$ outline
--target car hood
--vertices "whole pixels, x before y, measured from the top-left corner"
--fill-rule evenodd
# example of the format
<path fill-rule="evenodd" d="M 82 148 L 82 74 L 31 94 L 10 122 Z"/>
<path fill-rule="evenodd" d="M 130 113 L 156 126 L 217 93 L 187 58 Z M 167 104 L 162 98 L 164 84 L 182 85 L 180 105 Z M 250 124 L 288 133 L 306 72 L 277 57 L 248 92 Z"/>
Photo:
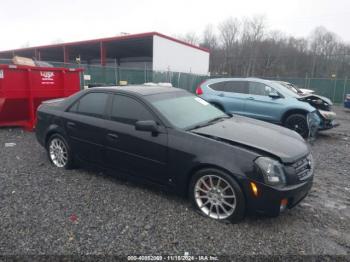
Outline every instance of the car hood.
<path fill-rule="evenodd" d="M 309 149 L 303 138 L 295 132 L 286 128 L 276 125 L 249 118 L 235 115 L 231 118 L 211 125 L 192 130 L 196 134 L 202 135 L 223 141 L 229 143 L 237 144 L 251 148 L 257 149 L 268 153 L 280 158 L 283 163 L 292 163 L 305 156 L 309 153 Z"/>
<path fill-rule="evenodd" d="M 317 95 L 315 94 L 308 94 L 304 95 L 302 97 L 298 98 L 298 100 L 303 101 L 311 100 L 320 99 L 325 102 L 329 104 L 329 105 L 333 105 L 332 101 L 326 97 Z"/>

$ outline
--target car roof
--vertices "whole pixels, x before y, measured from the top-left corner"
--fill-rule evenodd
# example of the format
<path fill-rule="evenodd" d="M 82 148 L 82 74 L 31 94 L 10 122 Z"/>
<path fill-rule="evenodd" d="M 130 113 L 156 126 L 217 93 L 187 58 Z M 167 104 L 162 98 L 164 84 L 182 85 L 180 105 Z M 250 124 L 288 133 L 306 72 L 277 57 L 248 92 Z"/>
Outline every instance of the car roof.
<path fill-rule="evenodd" d="M 245 78 L 214 78 L 208 79 L 205 81 L 212 83 L 220 82 L 225 81 L 254 81 L 264 83 L 268 83 L 272 82 L 271 80 L 259 78 L 252 77 L 249 77 Z"/>
<path fill-rule="evenodd" d="M 116 91 L 114 92 L 121 91 L 136 94 L 143 96 L 158 94 L 163 93 L 181 92 L 185 92 L 187 91 L 179 88 L 170 87 L 158 86 L 135 85 L 130 85 L 128 86 L 114 86 L 98 87 L 90 88 L 87 90 L 92 90 L 97 91 L 95 90 L 110 91 Z"/>

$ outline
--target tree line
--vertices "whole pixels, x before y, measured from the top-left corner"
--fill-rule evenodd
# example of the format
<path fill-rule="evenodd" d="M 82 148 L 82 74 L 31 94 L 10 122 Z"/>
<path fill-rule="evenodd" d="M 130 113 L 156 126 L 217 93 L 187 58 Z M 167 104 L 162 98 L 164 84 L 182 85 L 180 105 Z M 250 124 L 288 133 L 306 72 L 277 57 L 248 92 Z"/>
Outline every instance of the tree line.
<path fill-rule="evenodd" d="M 267 30 L 265 17 L 261 16 L 257 16 L 250 18 L 228 18 L 216 26 L 208 24 L 200 36 L 192 31 L 179 37 L 183 40 L 193 44 L 197 44 L 210 50 L 210 71 L 212 75 L 225 75 L 245 77 L 255 76 L 262 77 L 300 77 L 323 78 L 337 77 L 338 78 L 349 76 L 350 68 L 350 45 L 344 42 L 334 33 L 323 27 L 316 27 L 308 37 L 300 38 L 285 35 L 283 32 Z"/>

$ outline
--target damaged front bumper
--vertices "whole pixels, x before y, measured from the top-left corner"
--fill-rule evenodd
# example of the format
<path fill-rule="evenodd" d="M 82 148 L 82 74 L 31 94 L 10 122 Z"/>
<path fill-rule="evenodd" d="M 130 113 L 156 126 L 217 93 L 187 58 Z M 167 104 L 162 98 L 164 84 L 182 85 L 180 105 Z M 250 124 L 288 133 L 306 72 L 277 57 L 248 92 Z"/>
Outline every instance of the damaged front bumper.
<path fill-rule="evenodd" d="M 318 114 L 319 114 L 321 120 L 319 125 L 318 130 L 325 130 L 333 128 L 339 126 L 339 124 L 340 123 L 336 122 L 336 113 L 331 111 L 318 110 Z"/>
<path fill-rule="evenodd" d="M 331 129 L 340 125 L 336 121 L 336 113 L 329 111 L 317 110 L 308 114 L 307 119 L 309 130 L 309 137 L 315 137 L 318 131 L 321 131 Z"/>

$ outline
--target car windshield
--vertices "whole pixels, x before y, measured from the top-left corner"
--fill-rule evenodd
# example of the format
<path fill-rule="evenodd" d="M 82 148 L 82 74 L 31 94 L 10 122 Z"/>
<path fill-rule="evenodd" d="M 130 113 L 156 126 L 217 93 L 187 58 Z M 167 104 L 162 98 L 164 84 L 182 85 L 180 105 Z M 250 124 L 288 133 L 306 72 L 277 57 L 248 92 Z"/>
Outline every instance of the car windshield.
<path fill-rule="evenodd" d="M 298 94 L 301 94 L 302 92 L 298 87 L 292 84 L 284 82 L 277 82 L 279 83 L 286 87 L 292 91 Z"/>
<path fill-rule="evenodd" d="M 172 96 L 154 96 L 148 97 L 153 106 L 174 126 L 178 128 L 188 130 L 201 127 L 215 122 L 221 119 L 225 118 L 229 118 L 229 116 L 223 112 L 202 99 L 193 95 L 187 94 L 174 96 L 172 93 Z"/>
<path fill-rule="evenodd" d="M 272 81 L 271 84 L 274 88 L 275 88 L 285 96 L 289 97 L 293 97 L 297 98 L 301 96 L 296 92 L 291 90 L 290 88 L 279 82 Z"/>

